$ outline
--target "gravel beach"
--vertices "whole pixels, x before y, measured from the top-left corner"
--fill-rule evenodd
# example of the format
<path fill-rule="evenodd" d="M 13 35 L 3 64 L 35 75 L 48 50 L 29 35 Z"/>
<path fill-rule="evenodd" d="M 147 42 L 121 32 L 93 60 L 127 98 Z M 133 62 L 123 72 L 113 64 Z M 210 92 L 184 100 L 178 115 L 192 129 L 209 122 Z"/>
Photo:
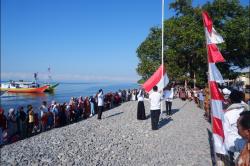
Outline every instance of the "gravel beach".
<path fill-rule="evenodd" d="M 210 166 L 212 163 L 209 140 L 210 124 L 204 120 L 203 115 L 204 111 L 200 109 L 192 102 L 175 99 L 173 102 L 173 114 L 170 118 L 165 115 L 161 115 L 159 130 L 151 131 L 151 120 L 149 114 L 149 102 L 145 101 L 146 114 L 149 119 L 142 121 L 136 119 L 137 102 L 133 101 L 127 102 L 116 108 L 103 112 L 103 120 L 97 120 L 97 116 L 63 127 L 54 129 L 37 135 L 27 139 L 22 140 L 12 144 L 3 146 L 1 149 L 0 165 L 82 165 L 91 166 L 95 165 L 130 166 L 190 166 L 194 165 L 201 166 Z"/>

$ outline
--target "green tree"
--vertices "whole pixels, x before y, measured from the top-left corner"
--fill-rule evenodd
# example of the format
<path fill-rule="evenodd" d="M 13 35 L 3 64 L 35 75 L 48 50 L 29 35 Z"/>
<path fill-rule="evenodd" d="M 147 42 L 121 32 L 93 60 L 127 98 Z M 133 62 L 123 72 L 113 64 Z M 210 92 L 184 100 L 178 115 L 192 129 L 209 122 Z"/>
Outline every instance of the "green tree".
<path fill-rule="evenodd" d="M 223 75 L 228 78 L 234 77 L 237 75 L 229 70 L 231 66 L 235 66 L 242 67 L 249 66 L 249 56 L 246 55 L 249 53 L 249 7 L 241 7 L 238 1 L 217 0 L 212 3 L 209 2 L 201 7 L 191 7 L 191 1 L 180 0 L 170 4 L 170 8 L 174 9 L 177 15 L 169 19 L 164 22 L 165 33 L 164 36 L 164 42 L 168 49 L 165 50 L 164 55 L 164 59 L 170 80 L 181 81 L 193 79 L 194 74 L 196 75 L 197 83 L 203 86 L 207 81 L 207 55 L 204 31 L 201 14 L 202 10 L 203 9 L 207 10 L 213 19 L 215 29 L 224 37 L 225 43 L 219 45 L 220 48 L 223 55 L 226 60 L 226 63 L 220 63 L 219 67 Z M 155 71 L 161 63 L 161 27 L 152 27 L 148 36 L 137 49 L 137 55 L 140 61 L 137 68 L 138 74 L 142 76 L 142 82 L 148 79 Z"/>

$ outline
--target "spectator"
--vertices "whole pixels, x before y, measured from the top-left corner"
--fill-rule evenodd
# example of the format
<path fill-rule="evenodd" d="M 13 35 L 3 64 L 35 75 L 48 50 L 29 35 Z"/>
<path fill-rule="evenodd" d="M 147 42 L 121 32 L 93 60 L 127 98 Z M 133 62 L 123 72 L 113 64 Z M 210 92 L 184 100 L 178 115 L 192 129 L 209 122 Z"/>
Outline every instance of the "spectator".
<path fill-rule="evenodd" d="M 238 158 L 236 162 L 236 166 L 250 166 L 250 111 L 245 111 L 241 113 L 239 118 L 237 122 L 238 133 L 242 136 L 242 138 L 246 140 L 246 143 L 241 152 L 239 157 Z"/>

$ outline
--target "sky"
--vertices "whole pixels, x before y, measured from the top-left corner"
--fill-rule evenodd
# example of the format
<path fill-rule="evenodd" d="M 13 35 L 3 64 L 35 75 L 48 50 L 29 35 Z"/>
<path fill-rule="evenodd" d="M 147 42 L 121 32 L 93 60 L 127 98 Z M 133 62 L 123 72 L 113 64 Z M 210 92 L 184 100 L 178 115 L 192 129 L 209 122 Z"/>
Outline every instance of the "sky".
<path fill-rule="evenodd" d="M 48 76 L 47 68 L 50 67 L 53 80 L 58 81 L 96 81 L 108 81 L 135 82 L 140 79 L 136 71 L 136 68 L 139 61 L 137 57 L 136 50 L 139 46 L 146 38 L 149 33 L 150 28 L 156 26 L 161 26 L 161 0 L 61 0 L 1 0 L 1 80 L 18 79 L 29 80 L 33 80 L 33 73 L 38 72 L 38 77 L 42 80 L 46 80 Z M 165 12 L 165 19 L 174 15 L 174 11 L 168 10 L 168 4 L 174 0 L 166 1 Z M 193 0 L 194 5 L 202 4 L 205 1 Z M 248 4 L 248 1 L 243 0 L 242 4 Z"/>

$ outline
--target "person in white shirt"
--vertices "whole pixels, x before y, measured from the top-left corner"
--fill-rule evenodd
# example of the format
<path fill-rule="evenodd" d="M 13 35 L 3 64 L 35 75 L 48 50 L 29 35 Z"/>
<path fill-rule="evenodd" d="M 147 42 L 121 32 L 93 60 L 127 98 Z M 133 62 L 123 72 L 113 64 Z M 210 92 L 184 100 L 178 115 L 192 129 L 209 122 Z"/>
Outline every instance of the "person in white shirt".
<path fill-rule="evenodd" d="M 151 120 L 152 130 L 157 130 L 158 128 L 159 117 L 161 112 L 160 109 L 161 105 L 160 101 L 161 102 L 162 95 L 158 92 L 158 87 L 156 86 L 153 87 L 153 91 L 149 96 L 150 102 L 150 106 Z"/>
<path fill-rule="evenodd" d="M 225 140 L 224 139 L 226 150 L 228 151 L 230 158 L 230 164 L 234 164 L 233 160 L 235 159 L 243 147 L 245 143 L 245 142 L 242 138 L 238 133 L 237 124 L 237 120 L 242 112 L 245 111 L 249 110 L 249 109 L 246 104 L 242 103 L 243 96 L 242 92 L 236 91 L 238 90 L 234 90 L 230 93 L 229 97 L 229 101 L 231 104 L 227 109 L 223 117 L 223 128 L 224 132 Z"/>
<path fill-rule="evenodd" d="M 167 115 L 171 115 L 172 114 L 171 109 L 172 111 L 172 103 L 174 95 L 174 88 L 171 88 L 169 85 L 164 91 L 164 98 L 166 106 L 166 113 Z"/>
<path fill-rule="evenodd" d="M 145 120 L 146 118 L 145 112 L 144 101 L 144 91 L 145 90 L 141 89 L 138 94 L 137 96 L 138 100 L 137 113 L 137 119 L 140 120 Z"/>
<path fill-rule="evenodd" d="M 204 98 L 203 89 L 201 89 L 198 94 L 199 103 L 199 107 L 202 109 L 204 109 Z"/>
<path fill-rule="evenodd" d="M 104 90 L 100 89 L 98 95 L 97 96 L 98 100 L 97 98 L 98 102 L 98 114 L 97 119 L 99 119 L 100 121 L 102 114 L 102 113 L 104 110 L 104 103 L 103 99 L 104 99 L 103 91 Z"/>

